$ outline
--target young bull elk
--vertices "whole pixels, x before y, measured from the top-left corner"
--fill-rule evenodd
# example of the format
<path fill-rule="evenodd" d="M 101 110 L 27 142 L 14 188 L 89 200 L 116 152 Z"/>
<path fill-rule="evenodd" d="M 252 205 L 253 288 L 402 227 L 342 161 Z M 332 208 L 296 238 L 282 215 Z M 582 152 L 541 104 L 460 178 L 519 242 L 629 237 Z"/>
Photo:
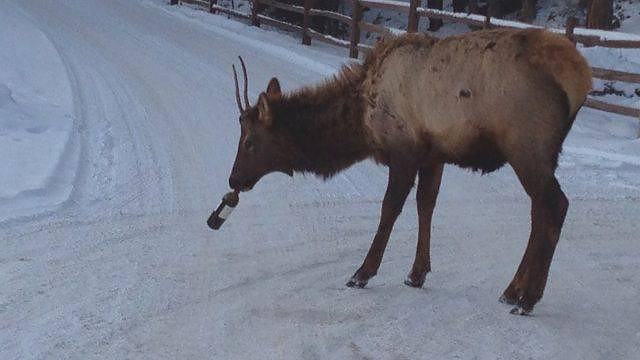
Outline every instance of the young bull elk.
<path fill-rule="evenodd" d="M 291 175 L 295 172 L 309 172 L 328 178 L 361 160 L 370 158 L 389 167 L 388 186 L 383 200 L 380 223 L 366 258 L 346 286 L 363 288 L 377 272 L 393 226 L 418 175 L 417 202 L 419 221 L 418 240 L 415 261 L 405 284 L 421 288 L 430 269 L 430 226 L 444 165 L 448 163 L 489 173 L 509 162 L 531 199 L 531 232 L 527 248 L 516 274 L 499 300 L 515 306 L 511 313 L 528 314 L 541 297 L 546 284 L 549 268 L 569 204 L 554 175 L 563 142 L 591 86 L 590 68 L 571 42 L 564 37 L 541 30 L 503 30 L 477 31 L 440 40 L 422 34 L 411 34 L 387 40 L 377 45 L 363 63 L 346 66 L 337 76 L 316 87 L 302 89 L 291 94 L 283 94 L 277 79 L 273 78 L 255 106 L 251 107 L 247 96 L 246 69 L 242 61 L 245 80 L 244 97 L 245 109 L 241 103 L 235 66 L 236 98 L 240 111 L 241 136 L 236 159 L 229 181 L 231 188 L 241 191 L 248 191 L 266 174 L 277 171 Z"/>

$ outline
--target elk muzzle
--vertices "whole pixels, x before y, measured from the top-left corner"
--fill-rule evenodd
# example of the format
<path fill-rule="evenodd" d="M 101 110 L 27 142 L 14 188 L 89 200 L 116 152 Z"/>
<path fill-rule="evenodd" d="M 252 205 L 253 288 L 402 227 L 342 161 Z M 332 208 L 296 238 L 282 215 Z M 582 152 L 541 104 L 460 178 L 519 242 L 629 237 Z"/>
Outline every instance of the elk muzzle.
<path fill-rule="evenodd" d="M 232 189 L 241 192 L 245 192 L 251 190 L 259 180 L 259 177 L 252 178 L 248 179 L 244 179 L 232 174 L 229 179 L 229 184 Z"/>

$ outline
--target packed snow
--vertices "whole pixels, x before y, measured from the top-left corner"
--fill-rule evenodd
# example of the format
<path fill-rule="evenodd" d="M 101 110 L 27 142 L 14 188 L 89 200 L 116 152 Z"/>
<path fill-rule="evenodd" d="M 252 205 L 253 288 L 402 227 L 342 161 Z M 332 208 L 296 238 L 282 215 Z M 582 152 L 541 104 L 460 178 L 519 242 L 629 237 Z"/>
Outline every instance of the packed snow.
<path fill-rule="evenodd" d="M 362 291 L 343 285 L 363 259 L 376 227 L 387 170 L 370 162 L 361 163 L 327 182 L 308 176 L 267 175 L 252 192 L 241 194 L 240 204 L 218 233 L 210 231 L 204 221 L 225 192 L 239 134 L 231 66 L 241 54 L 249 65 L 250 97 L 254 100 L 272 76 L 278 76 L 286 90 L 313 84 L 335 73 L 347 60 L 345 50 L 314 42 L 310 47 L 301 46 L 297 37 L 184 7 L 167 6 L 165 0 L 6 1 L 0 1 L 0 236 L 0 359 L 634 359 L 640 351 L 640 221 L 640 121 L 585 108 L 579 113 L 560 160 L 558 178 L 571 202 L 544 298 L 529 317 L 514 316 L 496 300 L 515 272 L 529 233 L 529 201 L 509 166 L 486 177 L 447 166 L 434 218 L 432 244 L 433 269 L 423 289 L 409 288 L 402 283 L 414 257 L 417 225 L 413 195 L 397 223 L 378 276 Z M 639 52 L 582 48 L 592 65 L 638 71 Z"/>

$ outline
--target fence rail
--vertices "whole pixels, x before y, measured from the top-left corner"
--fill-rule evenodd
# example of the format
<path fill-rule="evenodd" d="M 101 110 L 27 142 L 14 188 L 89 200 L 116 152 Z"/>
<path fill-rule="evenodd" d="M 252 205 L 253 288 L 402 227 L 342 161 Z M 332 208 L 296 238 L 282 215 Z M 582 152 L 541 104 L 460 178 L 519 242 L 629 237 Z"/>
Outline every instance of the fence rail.
<path fill-rule="evenodd" d="M 407 13 L 408 14 L 410 10 L 410 4 L 405 2 L 397 1 L 367 1 L 361 0 L 359 2 L 361 6 L 366 7 L 371 7 L 381 9 L 390 10 Z"/>
<path fill-rule="evenodd" d="M 328 10 L 316 9 L 310 8 L 308 14 L 311 16 L 320 16 L 332 19 L 346 24 L 350 24 L 351 20 L 349 16 Z M 255 2 L 262 4 L 272 6 L 284 10 L 305 15 L 305 6 L 300 6 L 282 3 L 274 0 L 259 0 Z"/>
<path fill-rule="evenodd" d="M 587 98 L 584 105 L 591 108 L 618 114 L 637 118 L 640 117 L 640 109 L 633 108 L 609 103 L 599 100 L 591 98 Z"/>
<path fill-rule="evenodd" d="M 363 21 L 362 16 L 364 8 L 374 8 L 391 10 L 408 14 L 408 33 L 417 31 L 420 18 L 425 17 L 460 23 L 479 28 L 540 28 L 529 24 L 492 18 L 482 15 L 450 12 L 420 7 L 420 0 L 405 2 L 389 0 L 350 0 L 354 13 L 350 16 L 331 11 L 312 8 L 309 0 L 304 0 L 304 6 L 285 4 L 275 0 L 252 0 L 251 13 L 246 13 L 217 5 L 217 0 L 171 0 L 171 3 L 187 3 L 208 9 L 211 12 L 220 12 L 228 15 L 250 20 L 252 24 L 259 27 L 261 23 L 302 34 L 303 44 L 309 45 L 312 39 L 348 49 L 352 58 L 358 58 L 361 51 L 369 51 L 373 47 L 360 43 L 361 31 L 378 33 L 384 36 L 394 35 L 394 30 L 381 25 Z M 597 46 L 615 48 L 640 48 L 640 36 L 634 36 L 618 33 L 577 28 L 574 21 L 564 29 L 546 29 L 553 32 L 566 34 L 572 41 L 581 43 L 585 46 Z M 324 17 L 347 24 L 350 28 L 348 41 L 318 32 L 309 28 L 310 18 L 315 16 Z M 303 26 L 295 25 L 257 13 L 257 5 L 265 5 L 303 15 Z M 640 117 L 640 109 L 613 104 L 592 98 L 588 98 L 585 103 L 587 107 L 627 116 Z M 640 74 L 594 67 L 592 71 L 594 78 L 640 84 Z"/>
<path fill-rule="evenodd" d="M 212 13 L 216 12 L 220 12 L 228 15 L 246 19 L 250 19 L 250 15 L 242 12 L 217 5 L 210 5 L 209 9 Z M 182 0 L 185 1 L 191 1 L 189 0 Z"/>
<path fill-rule="evenodd" d="M 393 35 L 393 32 L 388 28 L 381 25 L 375 24 L 368 22 L 364 21 L 360 21 L 359 23 L 359 27 L 363 30 L 369 32 L 374 32 L 385 35 Z"/>
<path fill-rule="evenodd" d="M 636 83 L 640 84 L 640 74 L 626 72 L 595 67 L 592 67 L 592 73 L 593 77 L 606 80 L 615 81 L 619 81 L 631 83 Z"/>

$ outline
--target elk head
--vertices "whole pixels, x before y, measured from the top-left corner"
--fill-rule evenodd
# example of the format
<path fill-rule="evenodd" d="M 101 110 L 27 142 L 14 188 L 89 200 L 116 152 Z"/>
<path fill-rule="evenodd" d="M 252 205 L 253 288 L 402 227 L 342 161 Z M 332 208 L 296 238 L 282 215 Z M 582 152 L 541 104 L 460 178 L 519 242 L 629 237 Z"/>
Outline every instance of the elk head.
<path fill-rule="evenodd" d="M 276 78 L 271 78 L 266 91 L 260 94 L 257 104 L 252 107 L 249 102 L 248 95 L 248 86 L 246 66 L 242 58 L 240 57 L 244 78 L 244 108 L 241 100 L 237 73 L 234 65 L 233 69 L 236 91 L 236 99 L 240 115 L 239 119 L 241 130 L 241 135 L 238 146 L 237 154 L 229 180 L 229 184 L 232 189 L 242 191 L 249 191 L 264 176 L 270 173 L 278 171 L 292 176 L 293 152 L 293 144 L 289 141 L 287 136 L 277 129 L 273 112 L 272 104 L 279 102 L 282 96 L 280 85 Z"/>

